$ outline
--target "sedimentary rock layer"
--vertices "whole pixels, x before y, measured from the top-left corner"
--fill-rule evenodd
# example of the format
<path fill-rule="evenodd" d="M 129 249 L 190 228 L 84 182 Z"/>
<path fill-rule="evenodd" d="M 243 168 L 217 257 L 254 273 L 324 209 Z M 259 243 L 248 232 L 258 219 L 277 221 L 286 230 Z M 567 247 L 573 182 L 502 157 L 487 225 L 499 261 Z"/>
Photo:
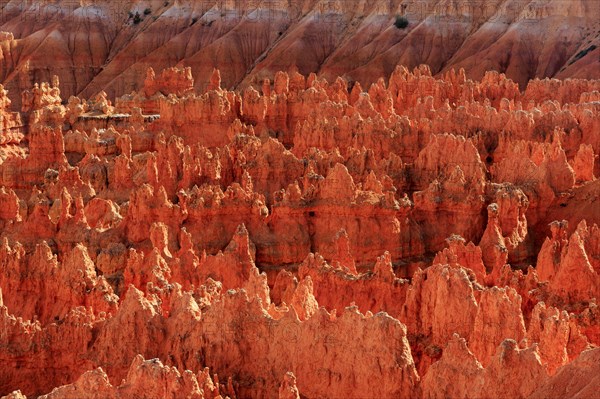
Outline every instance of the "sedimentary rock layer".
<path fill-rule="evenodd" d="M 305 76 L 312 72 L 331 81 L 340 75 L 368 87 L 380 77 L 389 75 L 399 63 L 412 68 L 422 64 L 429 64 L 434 74 L 442 74 L 452 69 L 465 68 L 469 77 L 480 80 L 489 69 L 504 73 L 524 88 L 532 78 L 600 78 L 600 10 L 595 0 L 456 0 L 395 0 L 383 2 L 358 0 L 258 1 L 185 0 L 169 1 L 58 1 L 4 1 L 0 8 L 0 73 L 0 80 L 16 97 L 12 100 L 21 103 L 20 92 L 54 75 L 61 78 L 63 93 L 88 98 L 104 89 L 111 98 L 142 88 L 148 66 L 158 71 L 179 63 L 191 67 L 196 78 L 196 88 L 203 90 L 210 87 L 210 73 L 215 66 L 221 69 L 224 87 L 240 89 L 273 76 L 279 70 L 296 70 Z M 397 23 L 397 18 L 406 21 L 406 26 Z"/>
<path fill-rule="evenodd" d="M 364 89 L 341 78 L 328 81 L 316 75 L 280 72 L 258 87 L 237 91 L 223 89 L 223 71 L 211 71 L 208 90 L 197 91 L 192 69 L 146 70 L 140 90 L 111 101 L 106 93 L 63 101 L 61 78 L 32 87 L 22 95 L 25 105 L 18 113 L 3 90 L 0 184 L 0 395 L 58 398 L 83 397 L 381 397 L 509 397 L 588 396 L 599 388 L 597 354 L 600 343 L 600 228 L 598 171 L 600 80 L 532 80 L 523 91 L 502 73 L 487 72 L 481 81 L 470 80 L 463 69 L 433 76 L 429 67 L 421 66 L 411 71 L 403 66 Z"/>

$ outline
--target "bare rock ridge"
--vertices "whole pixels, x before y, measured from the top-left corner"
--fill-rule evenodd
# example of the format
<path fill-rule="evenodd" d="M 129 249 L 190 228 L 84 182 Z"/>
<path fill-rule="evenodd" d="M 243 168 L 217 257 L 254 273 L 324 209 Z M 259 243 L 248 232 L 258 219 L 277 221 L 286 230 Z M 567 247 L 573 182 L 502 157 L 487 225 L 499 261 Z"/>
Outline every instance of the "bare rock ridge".
<path fill-rule="evenodd" d="M 258 1 L 253 2 L 210 0 L 144 1 L 10 1 L 0 4 L 0 82 L 16 95 L 40 81 L 49 81 L 52 75 L 59 76 L 65 96 L 78 95 L 89 98 L 104 90 L 112 98 L 141 89 L 145 81 L 147 67 L 153 67 L 157 71 L 178 64 L 189 66 L 197 80 L 194 86 L 202 91 L 209 88 L 211 68 L 220 67 L 224 87 L 242 89 L 250 85 L 260 85 L 264 78 L 272 79 L 278 70 L 297 71 L 306 76 L 312 72 L 331 81 L 340 75 L 368 87 L 380 77 L 389 75 L 398 64 L 411 68 L 427 63 L 435 75 L 464 68 L 470 78 L 481 80 L 489 69 L 504 73 L 523 88 L 533 78 L 600 78 L 600 9 L 595 0 L 456 0 L 394 0 L 385 2 L 356 0 Z M 408 25 L 402 28 L 395 26 L 396 17 L 407 19 Z M 12 98 L 19 105 L 21 98 Z"/>
<path fill-rule="evenodd" d="M 481 80 L 471 80 L 463 68 L 434 75 L 426 65 L 410 69 L 400 66 L 368 85 L 349 85 L 346 78 L 324 79 L 322 75 L 278 72 L 255 88 L 225 90 L 226 70 L 210 70 L 207 89 L 198 91 L 193 66 L 143 70 L 143 86 L 112 101 L 106 92 L 65 101 L 62 76 L 28 86 L 19 112 L 4 88 L 0 92 L 0 291 L 0 396 L 8 398 L 157 398 L 335 397 L 420 398 L 504 398 L 593 397 L 600 388 L 600 312 L 597 301 L 600 296 L 600 165 L 600 80 L 531 80 L 523 90 L 504 74 L 486 71 Z M 559 11 L 551 1 L 547 8 L 529 8 L 521 18 L 544 18 Z M 138 24 L 154 30 L 151 18 L 160 2 Z M 569 10 L 586 19 L 587 2 Z M 223 28 L 197 20 L 194 29 Z M 164 6 L 163 16 L 185 3 Z M 124 40 L 118 34 L 110 39 L 115 47 Z M 103 6 L 89 4 L 100 16 Z"/>

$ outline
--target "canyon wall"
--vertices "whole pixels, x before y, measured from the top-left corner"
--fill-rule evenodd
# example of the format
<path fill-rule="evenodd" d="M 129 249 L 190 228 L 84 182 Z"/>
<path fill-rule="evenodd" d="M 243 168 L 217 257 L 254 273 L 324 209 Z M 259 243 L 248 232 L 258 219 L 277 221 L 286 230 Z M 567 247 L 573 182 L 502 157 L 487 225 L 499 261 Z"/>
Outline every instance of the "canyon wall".
<path fill-rule="evenodd" d="M 272 79 L 277 71 L 312 73 L 329 80 L 344 75 L 349 82 L 359 82 L 366 88 L 383 76 L 387 78 L 398 64 L 411 68 L 427 63 L 435 76 L 463 67 L 469 77 L 480 80 L 489 69 L 504 73 L 523 88 L 533 78 L 600 78 L 600 10 L 594 0 L 456 0 L 395 0 L 383 2 L 358 0 L 256 1 L 185 0 L 169 1 L 82 1 L 61 0 L 49 2 L 41 1 L 6 1 L 0 4 L 0 80 L 14 95 L 13 102 L 20 107 L 20 92 L 31 87 L 36 82 L 49 81 L 52 75 L 59 76 L 65 96 L 78 95 L 88 98 L 104 90 L 112 99 L 143 87 L 147 67 L 153 67 L 157 71 L 178 64 L 190 67 L 196 79 L 195 88 L 202 90 L 210 87 L 210 75 L 214 67 L 220 68 L 224 87 L 242 89 L 250 85 L 260 85 L 265 78 Z M 402 18 L 409 23 L 405 28 L 396 27 L 396 18 Z"/>

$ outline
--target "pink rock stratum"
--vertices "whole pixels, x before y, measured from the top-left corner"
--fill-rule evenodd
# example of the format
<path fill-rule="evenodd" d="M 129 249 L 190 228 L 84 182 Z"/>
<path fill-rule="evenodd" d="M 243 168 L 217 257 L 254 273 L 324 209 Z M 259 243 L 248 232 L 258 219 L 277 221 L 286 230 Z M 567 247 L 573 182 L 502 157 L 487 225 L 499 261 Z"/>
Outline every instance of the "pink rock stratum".
<path fill-rule="evenodd" d="M 596 0 L 539 0 L 247 1 L 2 1 L 0 7 L 0 398 L 120 398 L 472 398 L 597 398 L 600 391 L 600 104 L 600 6 Z"/>

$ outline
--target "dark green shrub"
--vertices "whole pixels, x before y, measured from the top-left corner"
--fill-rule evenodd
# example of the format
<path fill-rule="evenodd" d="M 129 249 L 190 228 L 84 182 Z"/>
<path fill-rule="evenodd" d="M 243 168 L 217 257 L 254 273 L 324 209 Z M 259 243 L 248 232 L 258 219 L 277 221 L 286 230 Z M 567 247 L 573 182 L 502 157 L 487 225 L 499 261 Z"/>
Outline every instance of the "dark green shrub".
<path fill-rule="evenodd" d="M 149 15 L 151 13 L 151 9 L 150 8 L 146 8 L 144 11 L 144 15 Z"/>
<path fill-rule="evenodd" d="M 134 24 L 139 24 L 141 21 L 141 17 L 139 13 L 140 12 L 136 12 L 134 17 L 133 20 Z"/>
<path fill-rule="evenodd" d="M 404 29 L 409 25 L 409 21 L 404 17 L 402 16 L 396 16 L 396 18 L 394 24 L 396 28 L 400 29 Z"/>
<path fill-rule="evenodd" d="M 570 65 L 587 55 L 590 52 L 596 49 L 597 47 L 596 45 L 592 45 L 587 48 L 588 49 L 583 50 L 576 54 L 574 58 L 569 64 Z"/>

